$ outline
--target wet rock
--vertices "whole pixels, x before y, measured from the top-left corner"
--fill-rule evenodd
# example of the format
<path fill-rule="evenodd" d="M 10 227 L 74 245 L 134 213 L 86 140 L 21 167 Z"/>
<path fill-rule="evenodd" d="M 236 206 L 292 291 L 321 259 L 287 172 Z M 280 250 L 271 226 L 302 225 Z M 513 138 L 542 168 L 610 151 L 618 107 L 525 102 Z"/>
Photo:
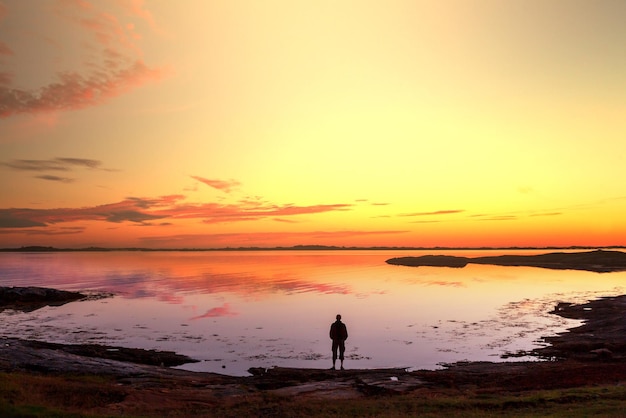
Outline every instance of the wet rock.
<path fill-rule="evenodd" d="M 163 351 L 109 346 L 93 344 L 60 344 L 37 341 L 22 341 L 23 346 L 39 349 L 49 349 L 86 357 L 115 360 L 139 364 L 167 367 L 177 366 L 188 363 L 198 362 L 198 360 L 170 351 Z"/>
<path fill-rule="evenodd" d="M 626 295 L 601 298 L 587 303 L 578 305 L 563 303 L 559 303 L 552 313 L 566 318 L 583 320 L 583 324 L 556 336 L 544 337 L 543 341 L 550 344 L 548 346 L 533 350 L 531 353 L 541 358 L 554 359 L 574 359 L 591 361 L 599 359 L 605 359 L 609 357 L 613 359 L 626 359 L 626 322 L 624 318 L 626 314 Z"/>
<path fill-rule="evenodd" d="M 30 287 L 0 287 L 0 311 L 7 309 L 11 309 L 29 312 L 47 306 L 59 306 L 64 304 L 70 302 L 86 298 L 87 296 L 81 293 L 45 288 L 28 286 Z"/>

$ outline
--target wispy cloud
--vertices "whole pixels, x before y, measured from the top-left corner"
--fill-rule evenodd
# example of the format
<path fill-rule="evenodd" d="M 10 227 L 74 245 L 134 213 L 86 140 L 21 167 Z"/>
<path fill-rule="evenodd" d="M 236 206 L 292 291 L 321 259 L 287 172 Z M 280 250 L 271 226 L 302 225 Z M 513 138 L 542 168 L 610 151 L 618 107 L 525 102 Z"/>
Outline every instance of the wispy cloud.
<path fill-rule="evenodd" d="M 30 219 L 27 217 L 20 216 L 19 209 L 2 209 L 0 212 L 0 228 L 24 228 L 41 227 L 45 227 L 46 223 Z"/>
<path fill-rule="evenodd" d="M 83 44 L 92 52 L 87 57 L 79 70 L 64 71 L 55 74 L 56 81 L 37 88 L 28 89 L 18 88 L 13 85 L 11 74 L 6 72 L 0 78 L 0 118 L 6 118 L 13 115 L 76 110 L 101 104 L 110 99 L 150 82 L 162 79 L 170 72 L 164 68 L 151 67 L 144 62 L 143 54 L 136 41 L 142 37 L 135 31 L 134 25 L 123 23 L 115 16 L 100 9 L 101 5 L 91 3 L 85 0 L 65 0 L 57 4 L 56 14 L 51 18 L 61 18 L 70 26 L 79 31 L 76 35 L 83 39 Z M 153 18 L 143 6 L 142 2 L 133 2 L 135 15 L 152 22 Z M 10 57 L 15 55 L 8 44 L 1 43 L 0 54 Z"/>
<path fill-rule="evenodd" d="M 70 183 L 74 181 L 76 179 L 65 177 L 63 177 L 51 175 L 39 175 L 34 177 L 36 178 L 51 181 L 53 181 L 65 183 Z"/>
<path fill-rule="evenodd" d="M 273 218 L 274 221 L 284 223 L 298 223 L 298 221 L 297 220 L 289 219 L 277 218 Z"/>
<path fill-rule="evenodd" d="M 515 215 L 497 215 L 493 216 L 490 216 L 482 218 L 479 218 L 479 220 L 484 221 L 511 221 L 519 219 L 519 216 Z"/>
<path fill-rule="evenodd" d="M 189 176 L 192 178 L 213 188 L 224 192 L 229 193 L 235 188 L 241 185 L 238 181 L 234 180 L 229 180 L 209 179 L 198 176 Z"/>
<path fill-rule="evenodd" d="M 129 197 L 119 202 L 92 207 L 45 209 L 16 208 L 8 209 L 0 209 L 0 228 L 9 228 L 33 226 L 41 226 L 66 222 L 87 221 L 99 221 L 115 223 L 128 222 L 140 224 L 159 219 L 169 219 L 168 223 L 177 219 L 197 219 L 203 223 L 212 224 L 227 222 L 237 222 L 279 217 L 280 218 L 292 216 L 349 210 L 352 205 L 346 204 L 314 205 L 310 206 L 284 205 L 274 205 L 258 202 L 253 205 L 248 202 L 237 204 L 223 204 L 215 203 L 193 204 L 181 202 L 185 197 L 181 195 L 169 195 L 156 198 L 149 198 Z M 2 217 L 6 218 L 6 222 L 2 222 Z"/>
<path fill-rule="evenodd" d="M 458 210 L 440 210 L 428 212 L 420 212 L 401 214 L 399 216 L 411 217 L 416 216 L 427 216 L 442 215 L 446 215 L 460 213 L 464 212 L 466 210 L 460 210 L 456 209 Z"/>
<path fill-rule="evenodd" d="M 101 104 L 110 99 L 142 85 L 149 81 L 155 81 L 164 77 L 164 71 L 159 69 L 152 69 L 138 59 L 137 61 L 118 70 L 110 70 L 105 74 L 84 75 L 74 72 L 59 74 L 57 82 L 44 87 L 38 90 L 27 90 L 12 88 L 5 85 L 0 85 L 0 118 L 6 118 L 16 114 L 76 110 Z"/>
<path fill-rule="evenodd" d="M 60 157 L 58 158 L 43 160 L 16 159 L 6 162 L 2 162 L 1 165 L 15 170 L 30 171 L 71 171 L 73 168 L 78 167 L 93 169 L 97 169 L 101 168 L 102 162 L 98 160 L 80 158 Z"/>
<path fill-rule="evenodd" d="M 33 229 L 23 230 L 25 231 L 19 231 L 20 235 L 33 236 L 49 236 L 70 235 L 79 234 L 83 233 L 86 229 L 85 227 L 78 226 L 76 227 L 52 227 Z M 18 232 L 16 230 L 12 229 L 4 229 L 0 228 L 0 234 L 5 234 Z"/>

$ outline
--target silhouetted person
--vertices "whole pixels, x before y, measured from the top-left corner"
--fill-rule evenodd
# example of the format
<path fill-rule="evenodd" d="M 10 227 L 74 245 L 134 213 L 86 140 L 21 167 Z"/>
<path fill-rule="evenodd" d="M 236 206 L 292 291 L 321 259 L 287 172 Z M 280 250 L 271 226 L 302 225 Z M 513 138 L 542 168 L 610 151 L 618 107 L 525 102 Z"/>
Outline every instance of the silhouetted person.
<path fill-rule="evenodd" d="M 341 322 L 341 315 L 337 314 L 336 317 L 336 321 L 331 325 L 330 330 L 330 337 L 332 340 L 332 357 L 333 363 L 332 370 L 334 370 L 337 358 L 337 351 L 339 351 L 339 358 L 341 362 L 341 370 L 344 370 L 343 363 L 344 359 L 345 345 L 345 341 L 348 337 L 347 329 L 345 324 Z"/>

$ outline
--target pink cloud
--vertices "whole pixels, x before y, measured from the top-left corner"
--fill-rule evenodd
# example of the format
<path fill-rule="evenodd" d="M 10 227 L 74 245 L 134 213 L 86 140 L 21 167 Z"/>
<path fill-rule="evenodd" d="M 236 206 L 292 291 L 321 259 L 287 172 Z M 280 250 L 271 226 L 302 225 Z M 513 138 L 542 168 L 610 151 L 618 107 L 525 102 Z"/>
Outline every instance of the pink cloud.
<path fill-rule="evenodd" d="M 126 6 L 129 11 L 135 16 L 145 21 L 151 28 L 153 30 L 158 33 L 165 33 L 157 23 L 153 15 L 149 10 L 145 9 L 145 0 L 131 0 L 127 2 L 125 0 L 121 6 Z"/>
<path fill-rule="evenodd" d="M 194 218 L 201 218 L 203 223 L 210 224 L 255 220 L 270 218 L 310 214 L 315 214 L 336 211 L 343 211 L 348 210 L 353 206 L 349 204 L 336 204 L 304 206 L 290 205 L 278 205 L 246 200 L 237 204 L 221 204 L 217 203 L 195 204 L 177 205 L 154 212 L 157 215 L 162 215 L 167 217 L 183 219 Z"/>
<path fill-rule="evenodd" d="M 77 73 L 71 73 L 59 74 L 59 82 L 48 85 L 37 91 L 30 91 L 0 86 L 0 118 L 4 118 L 21 113 L 33 113 L 69 110 L 76 110 L 100 104 L 109 99 L 122 94 L 149 81 L 160 80 L 163 76 L 163 70 L 148 68 L 142 61 L 136 61 L 133 65 L 107 74 L 95 74 L 85 77 Z"/>
<path fill-rule="evenodd" d="M 221 306 L 212 308 L 208 310 L 202 315 L 196 316 L 189 319 L 191 320 L 195 320 L 199 319 L 219 317 L 230 316 L 237 316 L 239 313 L 232 311 L 229 304 L 226 303 Z"/>
<path fill-rule="evenodd" d="M 152 67 L 145 63 L 142 52 L 135 40 L 139 37 L 134 31 L 134 27 L 122 24 L 116 16 L 99 10 L 91 3 L 81 0 L 58 2 L 57 16 L 67 20 L 69 25 L 73 25 L 81 30 L 79 34 L 90 53 L 85 55 L 85 59 L 81 70 L 64 71 L 55 74 L 56 81 L 38 88 L 25 89 L 13 87 L 9 73 L 0 73 L 0 119 L 20 114 L 33 114 L 77 110 L 99 105 L 111 99 L 148 83 L 161 80 L 169 74 L 169 70 L 165 68 Z M 0 55 L 8 56 L 15 55 L 8 45 L 0 42 Z"/>
<path fill-rule="evenodd" d="M 211 187 L 224 192 L 229 193 L 232 189 L 237 187 L 241 185 L 238 181 L 234 180 L 228 180 L 208 179 L 198 176 L 189 176 L 192 178 Z"/>
<path fill-rule="evenodd" d="M 272 205 L 259 202 L 253 205 L 248 203 L 226 205 L 217 203 L 195 204 L 184 204 L 179 202 L 185 197 L 181 195 L 169 195 L 153 198 L 126 197 L 123 201 L 91 207 L 73 208 L 36 209 L 22 208 L 0 209 L 0 228 L 23 228 L 31 226 L 42 226 L 65 222 L 88 221 L 101 221 L 117 223 L 126 222 L 142 224 L 159 219 L 199 219 L 204 223 L 210 224 L 251 220 L 348 210 L 351 205 L 341 204 L 303 206 L 287 205 Z M 61 181 L 60 176 L 54 179 L 48 176 L 47 180 Z"/>

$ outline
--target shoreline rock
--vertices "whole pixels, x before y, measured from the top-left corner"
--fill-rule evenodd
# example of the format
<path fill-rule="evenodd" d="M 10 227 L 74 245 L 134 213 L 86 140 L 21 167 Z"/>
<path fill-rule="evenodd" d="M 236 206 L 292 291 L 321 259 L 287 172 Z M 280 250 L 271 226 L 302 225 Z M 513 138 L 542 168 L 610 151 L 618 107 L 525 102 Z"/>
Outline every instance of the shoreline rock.
<path fill-rule="evenodd" d="M 60 306 L 67 303 L 88 298 L 88 296 L 82 293 L 30 286 L 28 287 L 0 287 L 0 312 L 6 309 L 21 310 L 19 311 L 30 312 L 46 306 Z"/>

